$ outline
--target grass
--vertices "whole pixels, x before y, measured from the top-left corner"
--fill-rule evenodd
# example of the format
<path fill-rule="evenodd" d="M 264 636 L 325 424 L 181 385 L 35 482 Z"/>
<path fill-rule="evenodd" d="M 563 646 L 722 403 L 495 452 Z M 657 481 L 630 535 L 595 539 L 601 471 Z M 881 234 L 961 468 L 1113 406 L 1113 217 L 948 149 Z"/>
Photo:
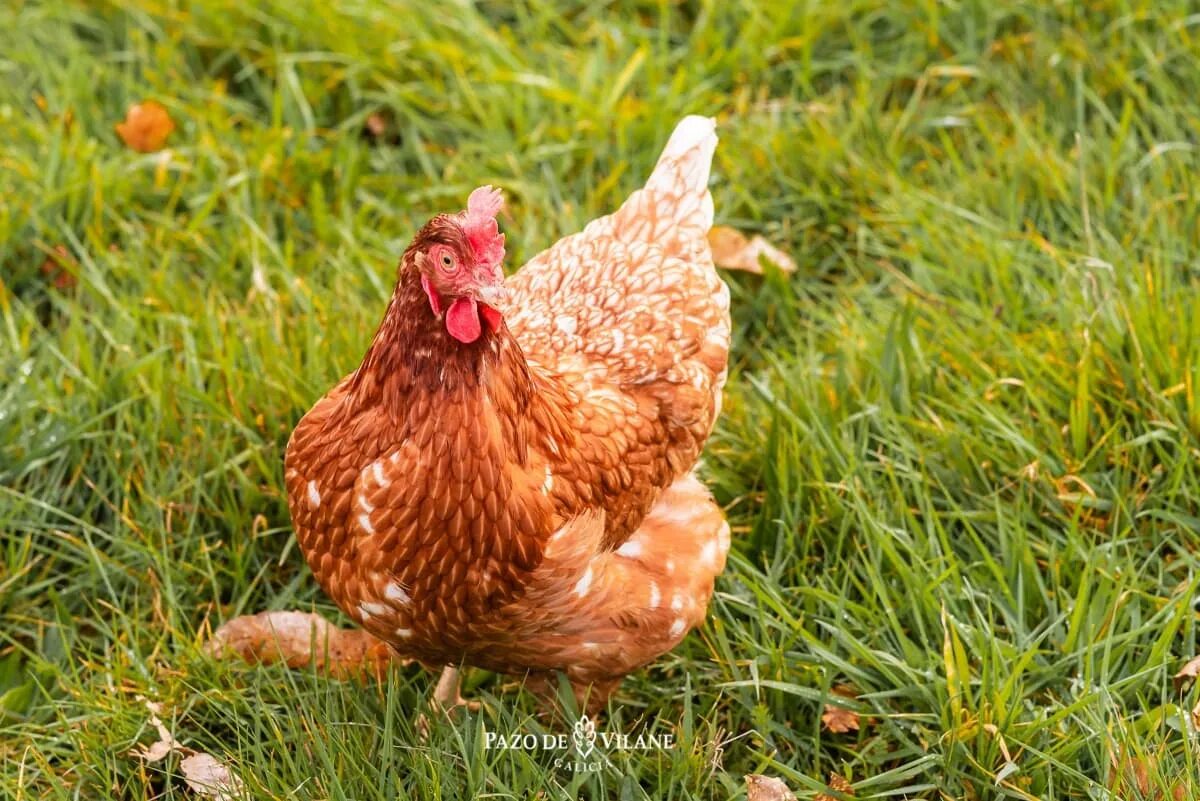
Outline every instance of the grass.
<path fill-rule="evenodd" d="M 140 695 L 158 700 L 178 739 L 228 760 L 256 798 L 733 798 L 749 771 L 779 776 L 808 799 L 839 772 L 863 799 L 1149 799 L 1200 795 L 1194 687 L 1175 688 L 1171 676 L 1200 649 L 1200 116 L 1200 19 L 1189 2 L 989 3 L 797 3 L 493 4 L 249 2 L 15 3 L 0 8 L 0 413 L 0 796 L 17 799 L 190 797 L 174 758 L 146 767 L 127 752 L 155 739 Z M 702 469 L 735 526 L 735 547 L 704 630 L 624 684 L 601 729 L 674 734 L 671 750 L 611 753 L 596 774 L 554 768 L 552 753 L 484 750 L 485 732 L 568 732 L 571 719 L 536 719 L 534 702 L 481 673 L 471 683 L 491 710 L 436 724 L 425 741 L 412 730 L 432 680 L 414 667 L 365 686 L 295 671 L 214 662 L 200 648 L 209 629 L 236 614 L 280 607 L 335 612 L 316 588 L 293 543 L 282 485 L 282 450 L 291 427 L 317 396 L 358 362 L 389 293 L 395 259 L 419 223 L 489 181 L 507 190 L 512 265 L 615 205 L 642 181 L 675 120 L 690 111 L 718 116 L 721 128 L 713 188 L 719 222 L 763 233 L 802 264 L 797 275 L 731 275 L 736 339 L 726 407 Z M 123 147 L 112 126 L 144 97 L 162 102 L 178 125 L 166 152 L 142 155 Z M 833 734 L 819 719 L 835 688 L 849 687 L 861 729 Z M 1121 754 L 1143 778 L 1109 792 L 1110 761 Z M 76 287 L 60 287 L 40 268 L 58 247 Z M 387 121 L 383 137 L 363 134 L 370 114 Z"/>

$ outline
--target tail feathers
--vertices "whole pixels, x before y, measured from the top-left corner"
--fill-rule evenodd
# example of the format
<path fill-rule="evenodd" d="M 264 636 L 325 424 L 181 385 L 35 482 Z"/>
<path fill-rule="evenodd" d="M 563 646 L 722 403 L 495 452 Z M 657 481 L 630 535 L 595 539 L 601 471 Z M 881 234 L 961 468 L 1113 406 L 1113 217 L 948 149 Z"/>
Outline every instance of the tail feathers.
<path fill-rule="evenodd" d="M 718 139 L 715 133 L 715 121 L 711 118 L 691 114 L 677 124 L 662 153 L 652 174 L 646 184 L 647 188 L 699 193 L 706 189 L 713 155 Z"/>
<path fill-rule="evenodd" d="M 628 244 L 643 243 L 657 245 L 666 256 L 694 259 L 707 249 L 706 236 L 713 223 L 713 201 L 707 186 L 717 139 L 714 119 L 700 116 L 687 116 L 677 125 L 644 187 L 634 192 L 613 215 L 593 221 L 588 228 Z"/>
<path fill-rule="evenodd" d="M 692 114 L 679 121 L 646 184 L 650 192 L 664 192 L 678 198 L 678 208 L 675 216 L 678 222 L 697 224 L 706 229 L 713 226 L 713 198 L 708 192 L 708 175 L 713 166 L 713 153 L 716 149 L 716 121 L 709 117 Z"/>
<path fill-rule="evenodd" d="M 691 114 L 680 121 L 668 141 L 645 187 L 649 193 L 663 198 L 654 204 L 671 219 L 680 224 L 701 227 L 705 230 L 712 226 L 713 216 L 712 198 L 707 189 L 713 155 L 718 141 L 715 131 L 715 119 Z M 674 207 L 666 208 L 664 203 L 673 203 Z"/>

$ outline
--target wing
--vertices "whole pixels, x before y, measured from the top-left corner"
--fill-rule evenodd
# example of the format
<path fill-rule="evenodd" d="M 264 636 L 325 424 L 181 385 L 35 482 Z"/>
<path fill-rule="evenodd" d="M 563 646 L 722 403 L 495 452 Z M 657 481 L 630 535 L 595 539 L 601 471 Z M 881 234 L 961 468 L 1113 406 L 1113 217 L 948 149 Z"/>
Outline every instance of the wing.
<path fill-rule="evenodd" d="M 727 362 L 730 331 L 728 290 L 714 269 L 706 235 L 712 221 L 712 200 L 706 185 L 716 139 L 712 120 L 689 116 L 677 127 L 645 187 L 632 194 L 616 213 L 593 221 L 583 231 L 565 238 L 529 262 L 508 283 L 514 299 L 505 317 L 527 358 L 531 372 L 547 386 L 561 381 L 571 392 L 577 406 L 576 423 L 582 431 L 578 455 L 594 469 L 575 471 L 597 488 L 576 487 L 581 496 L 598 495 L 606 511 L 610 545 L 618 544 L 641 520 L 661 489 L 691 469 L 718 415 Z"/>

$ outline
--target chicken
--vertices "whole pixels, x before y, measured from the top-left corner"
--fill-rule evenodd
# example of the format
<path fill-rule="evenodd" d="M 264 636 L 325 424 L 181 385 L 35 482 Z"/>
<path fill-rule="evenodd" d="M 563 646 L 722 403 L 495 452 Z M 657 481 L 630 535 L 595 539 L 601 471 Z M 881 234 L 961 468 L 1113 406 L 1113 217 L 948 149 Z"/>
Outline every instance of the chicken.
<path fill-rule="evenodd" d="M 361 365 L 326 394 L 299 422 L 288 444 L 284 465 L 288 500 L 298 542 L 321 587 L 345 613 L 404 656 L 445 672 L 436 696 L 443 701 L 457 699 L 456 667 L 465 664 L 528 677 L 535 684 L 562 670 L 591 709 L 603 703 L 622 678 L 672 648 L 702 620 L 729 546 L 729 526 L 709 493 L 691 473 L 719 412 L 730 338 L 728 290 L 714 269 L 706 238 L 714 213 L 707 185 L 716 139 L 713 120 L 692 115 L 679 122 L 647 183 L 616 211 L 553 245 L 505 281 L 504 238 L 497 227 L 502 195 L 488 186 L 473 191 L 463 212 L 437 215 L 418 232 L 400 260 L 394 293 Z"/>

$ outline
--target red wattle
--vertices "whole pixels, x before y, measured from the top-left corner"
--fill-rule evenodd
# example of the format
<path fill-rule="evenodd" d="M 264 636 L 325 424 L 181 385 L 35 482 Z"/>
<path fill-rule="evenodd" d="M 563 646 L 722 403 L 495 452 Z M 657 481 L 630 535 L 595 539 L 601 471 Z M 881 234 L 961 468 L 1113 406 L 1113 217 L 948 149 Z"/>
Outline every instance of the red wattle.
<path fill-rule="evenodd" d="M 453 302 L 446 313 L 446 326 L 449 333 L 456 339 L 465 344 L 472 343 L 481 336 L 481 326 L 477 304 L 473 298 L 460 297 Z"/>
<path fill-rule="evenodd" d="M 491 331 L 495 332 L 499 331 L 502 319 L 502 315 L 498 310 L 487 304 L 480 304 L 480 310 Z"/>

